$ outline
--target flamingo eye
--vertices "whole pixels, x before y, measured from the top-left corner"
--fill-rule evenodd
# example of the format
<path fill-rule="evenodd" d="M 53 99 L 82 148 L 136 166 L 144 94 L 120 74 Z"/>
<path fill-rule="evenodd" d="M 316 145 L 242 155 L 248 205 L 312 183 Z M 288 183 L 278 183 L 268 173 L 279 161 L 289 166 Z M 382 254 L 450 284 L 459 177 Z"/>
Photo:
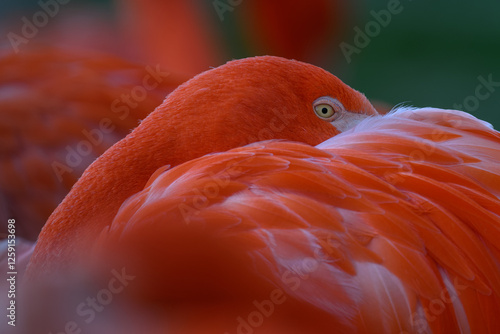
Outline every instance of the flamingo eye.
<path fill-rule="evenodd" d="M 325 104 L 319 104 L 314 107 L 315 111 L 318 116 L 323 118 L 327 118 L 332 117 L 335 112 L 331 105 Z"/>
<path fill-rule="evenodd" d="M 339 101 L 328 96 L 324 96 L 326 97 L 321 97 L 315 100 L 313 104 L 313 108 L 317 116 L 322 119 L 326 120 L 330 120 L 334 118 L 338 113 L 344 110 L 343 105 Z"/>

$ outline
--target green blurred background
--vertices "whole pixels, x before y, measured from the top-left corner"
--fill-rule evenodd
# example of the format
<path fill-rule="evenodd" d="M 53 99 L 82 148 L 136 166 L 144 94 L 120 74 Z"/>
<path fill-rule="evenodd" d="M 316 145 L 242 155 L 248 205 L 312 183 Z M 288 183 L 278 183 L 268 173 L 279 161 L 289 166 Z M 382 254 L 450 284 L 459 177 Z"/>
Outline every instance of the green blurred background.
<path fill-rule="evenodd" d="M 352 62 L 348 63 L 341 53 L 338 41 L 325 45 L 324 58 L 331 61 L 318 61 L 318 65 L 325 67 L 353 87 L 365 93 L 368 98 L 386 102 L 391 105 L 403 102 L 410 105 L 421 107 L 430 106 L 444 108 L 456 108 L 459 104 L 465 110 L 493 124 L 496 128 L 500 128 L 500 87 L 496 88 L 487 99 L 479 100 L 474 97 L 476 89 L 480 83 L 477 77 L 490 78 L 496 82 L 500 82 L 500 0 L 463 1 L 441 0 L 401 0 L 402 11 L 392 17 L 389 25 L 381 30 L 360 53 L 352 55 Z M 238 27 L 236 10 L 227 14 L 224 21 L 219 20 L 211 0 L 204 1 L 198 0 L 210 16 L 228 47 L 228 59 L 254 55 L 245 44 Z M 389 1 L 383 0 L 351 0 L 350 26 L 345 28 L 343 41 L 352 45 L 355 37 L 354 26 L 364 30 L 366 24 L 374 19 L 369 12 L 387 9 Z M 20 11 L 37 9 L 37 1 L 1 0 L 0 5 L 1 16 L 7 18 Z M 108 0 L 94 1 L 72 0 L 72 6 L 85 5 L 99 6 L 103 12 L 109 14 L 110 20 L 114 17 L 114 3 Z M 462 105 L 466 98 L 470 105 Z"/>
<path fill-rule="evenodd" d="M 487 77 L 491 74 L 494 81 L 500 82 L 500 1 L 492 0 L 470 1 L 455 1 L 415 0 L 402 2 L 404 9 L 401 13 L 394 17 L 390 25 L 381 32 L 359 55 L 354 57 L 351 65 L 347 66 L 345 81 L 365 93 L 370 97 L 393 103 L 404 102 L 420 107 L 429 106 L 452 109 L 455 104 L 462 104 L 467 97 L 475 94 L 475 90 L 479 83 L 478 76 Z M 477 108 L 472 104 L 468 111 L 480 118 L 490 122 L 498 129 L 500 128 L 500 86 L 488 99 L 482 100 Z M 379 9 L 386 5 L 387 1 L 371 0 L 366 2 L 368 8 Z M 364 14 L 364 21 L 369 20 L 371 16 Z"/>

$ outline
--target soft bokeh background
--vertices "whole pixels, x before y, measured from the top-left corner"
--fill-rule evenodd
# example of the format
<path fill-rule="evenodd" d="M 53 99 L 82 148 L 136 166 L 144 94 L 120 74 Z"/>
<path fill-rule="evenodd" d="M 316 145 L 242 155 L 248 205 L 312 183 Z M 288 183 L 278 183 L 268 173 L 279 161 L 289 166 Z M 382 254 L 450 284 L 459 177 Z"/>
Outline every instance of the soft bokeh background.
<path fill-rule="evenodd" d="M 487 77 L 491 74 L 494 81 L 500 82 L 500 24 L 498 17 L 500 10 L 500 2 L 493 0 L 469 1 L 451 1 L 418 0 L 420 1 L 402 1 L 404 8 L 382 32 L 349 66 L 345 80 L 369 96 L 394 103 L 406 101 L 417 106 L 429 106 L 445 108 L 453 108 L 455 103 L 462 104 L 465 98 L 475 94 L 479 76 Z M 477 116 L 494 124 L 495 128 L 500 129 L 500 86 L 489 98 L 481 102 L 477 110 L 466 110 Z M 369 0 L 366 8 L 383 8 L 387 2 L 378 0 Z M 365 15 L 365 20 L 369 19 L 369 14 Z"/>
<path fill-rule="evenodd" d="M 430 106 L 451 108 L 457 103 L 461 104 L 466 97 L 475 94 L 479 76 L 487 77 L 492 74 L 492 79 L 500 81 L 500 24 L 497 17 L 500 12 L 500 2 L 493 0 L 469 2 L 422 0 L 417 1 L 401 0 L 402 12 L 393 16 L 390 23 L 358 54 L 354 54 L 350 65 L 343 59 L 337 40 L 332 39 L 332 45 L 327 45 L 315 62 L 340 76 L 345 82 L 362 91 L 370 98 L 393 104 L 404 102 L 417 106 Z M 253 0 L 244 0 L 230 12 L 225 13 L 224 22 L 219 19 L 211 0 L 189 0 L 196 3 L 207 16 L 223 43 L 225 59 L 238 58 L 257 54 L 248 45 L 238 24 L 245 9 L 245 3 Z M 342 40 L 353 45 L 355 25 L 363 29 L 366 23 L 373 19 L 369 12 L 388 8 L 388 0 L 358 0 L 349 2 L 349 9 L 342 16 L 350 15 Z M 39 9 L 37 1 L 3 0 L 0 4 L 2 23 L 20 21 L 20 13 L 30 13 Z M 468 111 L 492 123 L 498 128 L 500 124 L 498 108 L 500 104 L 500 92 L 495 91 L 488 99 L 481 101 L 478 107 L 463 107 Z M 115 3 L 107 0 L 95 1 L 72 0 L 63 10 L 92 6 L 97 6 L 110 21 L 116 19 Z M 318 17 L 317 24 L 322 24 L 323 17 Z M 5 31 L 0 37 L 5 40 Z"/>

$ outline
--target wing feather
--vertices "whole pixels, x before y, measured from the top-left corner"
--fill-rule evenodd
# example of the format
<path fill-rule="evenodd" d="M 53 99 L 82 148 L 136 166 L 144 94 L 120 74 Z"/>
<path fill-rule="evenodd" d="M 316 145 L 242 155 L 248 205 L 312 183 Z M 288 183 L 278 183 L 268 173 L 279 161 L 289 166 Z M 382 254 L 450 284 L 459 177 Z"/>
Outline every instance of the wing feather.
<path fill-rule="evenodd" d="M 437 109 L 400 110 L 382 117 L 367 119 L 354 128 L 315 147 L 280 141 L 261 142 L 224 153 L 210 155 L 155 175 L 145 190 L 128 200 L 101 239 L 104 244 L 121 244 L 144 253 L 141 269 L 152 265 L 162 274 L 183 275 L 185 266 L 201 266 L 211 278 L 207 284 L 203 271 L 194 271 L 202 277 L 186 279 L 166 280 L 159 274 L 148 280 L 146 286 L 155 291 L 171 291 L 162 295 L 171 303 L 176 291 L 199 291 L 199 286 L 216 291 L 229 291 L 234 298 L 246 283 L 255 295 L 264 295 L 274 288 L 283 290 L 291 301 L 285 310 L 313 310 L 323 315 L 325 333 L 334 328 L 342 332 L 358 331 L 362 333 L 389 332 L 476 332 L 493 333 L 495 328 L 500 328 L 500 319 L 495 315 L 500 305 L 500 181 L 500 135 L 486 124 L 464 113 Z M 230 281 L 226 276 L 241 278 L 241 284 Z M 157 263 L 159 256 L 165 257 L 160 269 Z M 183 205 L 191 205 L 190 210 L 182 212 Z M 247 274 L 244 280 L 234 272 Z"/>

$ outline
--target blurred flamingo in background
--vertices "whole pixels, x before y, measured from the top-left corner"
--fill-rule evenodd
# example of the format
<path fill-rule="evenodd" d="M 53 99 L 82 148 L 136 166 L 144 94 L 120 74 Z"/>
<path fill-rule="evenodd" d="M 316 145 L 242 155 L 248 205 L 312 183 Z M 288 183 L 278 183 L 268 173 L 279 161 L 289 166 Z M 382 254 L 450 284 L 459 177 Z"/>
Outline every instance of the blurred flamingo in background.
<path fill-rule="evenodd" d="M 134 46 L 127 51 L 148 62 L 158 63 L 175 69 L 179 72 L 191 76 L 223 63 L 225 55 L 222 38 L 217 34 L 216 27 L 210 20 L 210 16 L 203 10 L 202 1 L 172 1 L 150 0 L 143 1 L 133 0 L 121 0 L 116 2 L 117 10 L 120 16 L 120 23 L 123 36 Z"/>
<path fill-rule="evenodd" d="M 29 285 L 78 270 L 104 270 L 103 285 L 109 272 L 122 267 L 122 277 L 132 281 L 109 308 L 116 310 L 106 317 L 115 331 L 144 332 L 143 319 L 158 332 L 191 333 L 251 332 L 260 333 L 395 333 L 448 332 L 494 333 L 500 326 L 500 320 L 495 315 L 500 305 L 500 181 L 500 134 L 488 124 L 460 111 L 405 108 L 385 116 L 380 116 L 366 98 L 326 71 L 308 64 L 270 56 L 234 61 L 204 73 L 179 87 L 127 137 L 108 150 L 88 168 L 42 230 L 28 269 Z M 85 324 L 97 334 L 101 320 Z M 278 139 L 245 146 L 239 146 L 267 139 Z M 67 314 L 59 313 L 63 325 Z M 58 326 L 47 324 L 49 330 Z"/>
<path fill-rule="evenodd" d="M 266 54 L 303 61 L 324 67 L 335 65 L 338 60 L 333 57 L 334 49 L 339 44 L 347 29 L 353 22 L 353 5 L 346 2 L 322 0 L 304 1 L 287 1 L 283 0 L 273 1 L 258 0 L 254 1 L 243 1 L 235 14 L 240 18 L 239 23 L 250 48 L 256 56 Z"/>
<path fill-rule="evenodd" d="M 172 67 L 183 73 L 194 75 L 211 67 L 219 66 L 234 57 L 233 51 L 223 30 L 230 27 L 245 56 L 271 55 L 304 61 L 325 67 L 336 64 L 334 49 L 353 20 L 353 5 L 338 0 L 290 1 L 279 0 L 270 2 L 263 0 L 234 2 L 214 1 L 209 2 L 201 1 L 167 2 L 159 0 L 120 0 L 115 3 L 120 14 L 122 30 L 130 36 L 137 53 L 149 61 L 161 63 Z M 226 25 L 228 20 L 234 17 L 234 23 Z"/>
<path fill-rule="evenodd" d="M 77 54 L 51 48 L 39 48 L 16 54 L 11 54 L 0 58 L 0 111 L 2 119 L 0 127 L 0 220 L 5 221 L 12 218 L 18 221 L 16 236 L 35 240 L 41 228 L 50 214 L 61 201 L 88 165 L 113 144 L 123 137 L 154 109 L 182 80 L 164 70 L 133 64 L 115 57 L 98 54 Z M 6 233 L 6 225 L 2 224 L 1 233 Z M 149 90 L 143 87 L 146 77 Z"/>

